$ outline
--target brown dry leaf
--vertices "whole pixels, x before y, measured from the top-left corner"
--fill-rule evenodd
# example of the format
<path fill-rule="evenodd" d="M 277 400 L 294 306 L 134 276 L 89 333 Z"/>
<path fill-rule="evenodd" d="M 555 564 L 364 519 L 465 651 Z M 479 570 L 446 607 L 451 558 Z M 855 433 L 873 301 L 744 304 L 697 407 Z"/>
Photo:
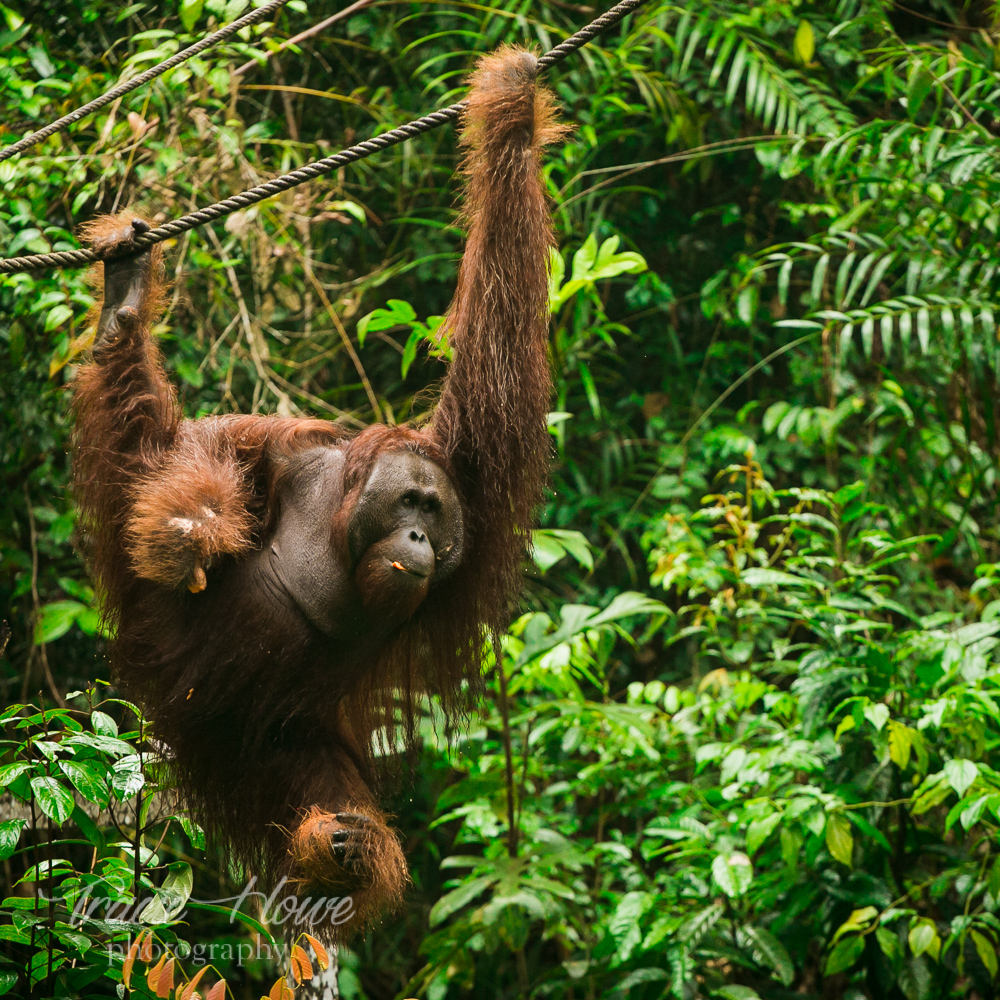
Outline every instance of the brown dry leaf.
<path fill-rule="evenodd" d="M 142 937 L 144 932 L 141 931 L 130 948 L 123 964 L 122 980 L 125 986 L 129 987 L 134 963 L 139 951 Z"/>
<path fill-rule="evenodd" d="M 195 994 L 195 990 L 200 980 L 208 970 L 209 966 L 205 966 L 197 972 L 193 978 L 186 984 L 178 995 L 177 1000 L 193 1000 Z"/>
<path fill-rule="evenodd" d="M 225 979 L 220 979 L 211 989 L 206 996 L 206 1000 L 221 1000 L 225 997 L 227 986 Z"/>
<path fill-rule="evenodd" d="M 152 931 L 147 931 L 140 935 L 142 938 L 142 945 L 139 954 L 139 958 L 143 963 L 147 964 L 151 963 L 153 958 L 152 947 Z"/>
<path fill-rule="evenodd" d="M 171 957 L 166 963 L 160 973 L 156 988 L 156 996 L 160 998 L 167 998 L 174 987 L 174 979 L 175 961 Z"/>
<path fill-rule="evenodd" d="M 294 992 L 287 984 L 283 976 L 274 983 L 268 995 L 267 1000 L 294 1000 Z"/>
<path fill-rule="evenodd" d="M 167 956 L 165 952 L 156 964 L 146 973 L 147 984 L 150 990 L 155 993 L 158 987 L 159 979 L 167 960 Z"/>
<path fill-rule="evenodd" d="M 301 946 L 297 944 L 292 947 L 290 963 L 292 973 L 297 983 L 300 983 L 313 977 L 313 971 L 311 962 L 309 956 Z"/>
<path fill-rule="evenodd" d="M 325 947 L 314 937 L 308 934 L 304 934 L 305 939 L 309 942 L 315 953 L 321 970 L 327 970 L 330 965 L 330 961 L 328 953 Z"/>

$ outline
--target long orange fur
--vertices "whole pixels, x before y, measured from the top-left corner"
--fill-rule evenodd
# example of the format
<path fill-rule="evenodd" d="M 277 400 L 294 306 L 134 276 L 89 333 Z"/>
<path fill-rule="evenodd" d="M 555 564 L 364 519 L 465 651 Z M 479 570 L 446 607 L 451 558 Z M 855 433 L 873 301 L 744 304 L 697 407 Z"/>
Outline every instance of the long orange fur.
<path fill-rule="evenodd" d="M 455 352 L 432 423 L 423 431 L 377 425 L 351 438 L 327 421 L 238 415 L 183 421 L 150 332 L 164 299 L 158 246 L 148 259 L 147 291 L 138 315 L 124 323 L 121 339 L 80 370 L 76 385 L 75 471 L 84 546 L 114 635 L 113 666 L 125 692 L 145 706 L 158 737 L 171 747 L 185 793 L 198 817 L 245 867 L 273 880 L 286 875 L 297 890 L 338 892 L 349 880 L 317 831 L 336 828 L 335 813 L 353 809 L 372 817 L 357 859 L 368 873 L 355 893 L 355 929 L 401 900 L 408 878 L 398 840 L 375 803 L 374 741 L 413 741 L 418 695 L 436 691 L 450 714 L 466 712 L 480 688 L 483 643 L 504 628 L 519 594 L 521 569 L 548 462 L 547 265 L 552 225 L 540 173 L 542 149 L 561 135 L 551 95 L 535 87 L 536 59 L 522 50 L 506 48 L 479 61 L 464 117 L 467 244 L 446 326 Z M 434 588 L 410 620 L 368 663 L 343 663 L 334 650 L 305 642 L 291 624 L 246 596 L 213 586 L 213 574 L 231 572 L 244 554 L 266 543 L 289 457 L 320 444 L 344 450 L 344 500 L 336 522 L 343 522 L 381 452 L 408 448 L 438 463 L 454 480 L 466 515 L 466 555 L 455 574 Z M 207 593 L 188 595 L 183 585 L 196 564 L 209 570 Z M 91 238 L 110 238 L 131 215 L 91 223 Z"/>

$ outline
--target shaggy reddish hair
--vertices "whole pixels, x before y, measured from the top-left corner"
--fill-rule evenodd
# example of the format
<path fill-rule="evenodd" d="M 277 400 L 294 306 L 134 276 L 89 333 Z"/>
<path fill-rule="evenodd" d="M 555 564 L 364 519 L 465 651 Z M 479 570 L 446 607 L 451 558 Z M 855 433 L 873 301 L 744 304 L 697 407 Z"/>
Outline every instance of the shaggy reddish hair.
<path fill-rule="evenodd" d="M 349 439 L 337 425 L 317 420 L 235 415 L 183 421 L 150 331 L 164 300 L 159 246 L 141 257 L 143 297 L 135 310 L 117 307 L 115 343 L 101 346 L 76 378 L 74 463 L 83 543 L 113 635 L 113 667 L 126 693 L 141 704 L 175 757 L 181 786 L 198 817 L 242 864 L 273 881 L 286 874 L 299 892 L 337 885 L 345 869 L 330 849 L 331 831 L 350 831 L 335 817 L 354 810 L 368 817 L 353 853 L 364 874 L 354 895 L 359 923 L 400 899 L 408 878 L 400 846 L 374 801 L 375 759 L 383 749 L 413 743 L 418 695 L 437 692 L 450 718 L 467 710 L 482 684 L 483 645 L 505 629 L 516 601 L 535 509 L 541 500 L 551 442 L 545 425 L 551 387 L 547 359 L 549 214 L 540 174 L 542 148 L 562 135 L 550 94 L 535 88 L 536 58 L 527 52 L 506 48 L 479 61 L 464 115 L 467 245 L 445 329 L 455 352 L 434 417 L 424 430 L 376 425 Z M 345 544 L 346 525 L 381 453 L 402 450 L 418 453 L 442 468 L 456 486 L 464 516 L 464 556 L 452 576 L 433 584 L 414 614 L 370 655 L 347 654 L 308 625 L 302 615 L 268 598 L 248 556 L 268 544 L 297 455 L 320 446 L 343 454 L 342 498 L 330 521 L 335 543 Z M 127 238 L 131 215 L 93 222 L 88 235 L 101 242 Z"/>

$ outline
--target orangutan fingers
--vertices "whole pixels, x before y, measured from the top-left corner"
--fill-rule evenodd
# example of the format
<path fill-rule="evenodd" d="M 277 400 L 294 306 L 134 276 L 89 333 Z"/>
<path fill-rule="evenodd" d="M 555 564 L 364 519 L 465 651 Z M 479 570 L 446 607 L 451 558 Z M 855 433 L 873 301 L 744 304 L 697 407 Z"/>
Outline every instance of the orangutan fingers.
<path fill-rule="evenodd" d="M 338 822 L 351 824 L 362 827 L 374 825 L 374 821 L 366 815 L 354 812 L 341 812 L 333 815 Z"/>

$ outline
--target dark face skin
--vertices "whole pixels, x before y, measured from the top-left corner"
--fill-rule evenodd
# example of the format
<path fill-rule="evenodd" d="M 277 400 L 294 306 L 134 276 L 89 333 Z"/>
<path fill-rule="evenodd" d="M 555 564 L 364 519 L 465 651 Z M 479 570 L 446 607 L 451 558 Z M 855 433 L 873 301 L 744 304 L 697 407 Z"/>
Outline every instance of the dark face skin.
<path fill-rule="evenodd" d="M 460 563 L 463 547 L 463 520 L 459 497 L 447 476 L 434 462 L 407 451 L 388 452 L 380 456 L 346 524 L 346 541 L 333 536 L 336 517 L 343 502 L 343 455 L 340 449 L 321 447 L 300 456 L 281 498 L 277 526 L 269 547 L 264 550 L 266 574 L 320 632 L 335 638 L 381 637 L 412 616 L 433 585 L 451 573 Z"/>

